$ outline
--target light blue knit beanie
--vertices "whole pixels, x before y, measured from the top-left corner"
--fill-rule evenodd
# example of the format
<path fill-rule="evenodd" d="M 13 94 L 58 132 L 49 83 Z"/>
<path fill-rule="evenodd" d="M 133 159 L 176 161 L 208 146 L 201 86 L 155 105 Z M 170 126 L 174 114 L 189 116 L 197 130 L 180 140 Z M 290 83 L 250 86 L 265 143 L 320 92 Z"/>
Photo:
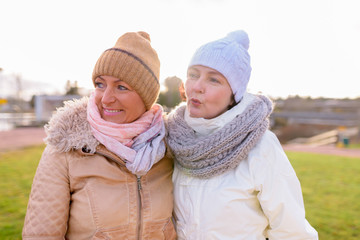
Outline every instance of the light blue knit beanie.
<path fill-rule="evenodd" d="M 251 73 L 250 56 L 248 52 L 249 44 L 249 39 L 247 33 L 241 29 L 237 31 L 231 32 L 224 38 L 210 42 L 198 48 L 192 58 L 188 67 L 195 65 L 202 65 L 216 70 L 222 74 L 226 78 L 230 85 L 236 102 L 238 103 L 242 98 L 247 87 Z"/>

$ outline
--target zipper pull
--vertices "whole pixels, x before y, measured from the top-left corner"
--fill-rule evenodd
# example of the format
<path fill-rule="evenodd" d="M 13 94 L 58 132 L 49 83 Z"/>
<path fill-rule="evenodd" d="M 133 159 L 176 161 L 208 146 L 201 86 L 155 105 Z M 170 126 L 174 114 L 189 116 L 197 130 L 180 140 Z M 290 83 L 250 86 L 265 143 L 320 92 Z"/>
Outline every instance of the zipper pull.
<path fill-rule="evenodd" d="M 137 176 L 137 180 L 138 188 L 139 192 L 142 188 L 141 181 L 141 176 Z"/>

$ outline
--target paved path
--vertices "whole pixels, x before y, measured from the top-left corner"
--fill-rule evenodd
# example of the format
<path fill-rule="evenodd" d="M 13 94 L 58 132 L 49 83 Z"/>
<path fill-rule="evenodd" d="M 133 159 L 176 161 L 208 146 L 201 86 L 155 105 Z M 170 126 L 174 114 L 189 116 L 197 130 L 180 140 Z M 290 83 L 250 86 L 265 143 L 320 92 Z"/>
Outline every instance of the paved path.
<path fill-rule="evenodd" d="M 42 144 L 45 137 L 46 136 L 43 127 L 38 128 L 21 128 L 5 131 L 0 131 L 0 152 L 36 145 Z M 338 148 L 334 146 L 319 146 L 315 147 L 313 146 L 299 145 L 294 144 L 290 145 L 283 145 L 283 148 L 287 151 L 308 152 L 324 154 L 337 155 L 342 156 L 355 157 L 360 158 L 360 149 L 354 149 Z"/>
<path fill-rule="evenodd" d="M 44 139 L 46 135 L 43 127 L 39 127 L 41 128 L 19 128 L 11 130 L 4 131 L 0 131 L 0 152 L 8 151 L 9 150 L 13 150 L 29 146 L 39 145 L 43 143 L 43 139 Z"/>
<path fill-rule="evenodd" d="M 355 157 L 360 159 L 360 149 L 353 149 L 341 148 L 334 146 L 316 146 L 297 144 L 292 144 L 290 145 L 283 145 L 284 150 L 288 151 L 299 152 L 306 152 L 323 154 L 334 155 L 340 156 Z"/>

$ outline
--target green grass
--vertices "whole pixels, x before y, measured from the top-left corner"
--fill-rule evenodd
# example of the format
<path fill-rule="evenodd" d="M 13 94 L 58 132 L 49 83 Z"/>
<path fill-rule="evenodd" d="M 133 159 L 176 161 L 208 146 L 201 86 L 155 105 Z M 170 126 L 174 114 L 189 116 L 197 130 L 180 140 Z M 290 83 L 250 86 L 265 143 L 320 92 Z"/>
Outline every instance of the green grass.
<path fill-rule="evenodd" d="M 302 187 L 306 211 L 306 216 L 311 225 L 319 232 L 319 238 L 329 240 L 348 239 L 359 239 L 360 233 L 360 158 L 351 158 L 317 154 L 286 152 L 294 168 L 301 183 Z M 32 181 L 37 165 L 42 153 L 44 145 L 5 153 L 0 153 L 0 239 L 21 239 L 21 233 L 28 199 Z"/>
<path fill-rule="evenodd" d="M 29 195 L 33 178 L 44 147 L 45 146 L 39 146 L 35 147 L 27 148 L 21 150 L 3 153 L 0 153 L 0 239 L 21 239 L 21 234 Z"/>
<path fill-rule="evenodd" d="M 348 148 L 353 149 L 360 149 L 360 143 L 356 143 L 352 144 L 349 144 Z"/>
<path fill-rule="evenodd" d="M 286 152 L 294 168 L 301 183 L 302 187 L 306 211 L 306 216 L 311 225 L 318 231 L 320 239 L 358 239 L 360 235 L 360 158 L 354 158 L 315 154 Z"/>

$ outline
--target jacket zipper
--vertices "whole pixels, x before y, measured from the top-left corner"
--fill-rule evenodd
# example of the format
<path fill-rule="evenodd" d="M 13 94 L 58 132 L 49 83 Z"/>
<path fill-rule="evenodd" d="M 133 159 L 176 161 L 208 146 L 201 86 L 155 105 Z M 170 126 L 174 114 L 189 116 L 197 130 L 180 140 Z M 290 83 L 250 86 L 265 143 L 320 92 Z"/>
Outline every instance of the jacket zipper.
<path fill-rule="evenodd" d="M 142 212 L 141 214 L 142 209 L 141 192 L 142 188 L 141 181 L 141 176 L 137 176 L 137 181 L 138 199 L 139 202 L 138 207 L 138 216 L 137 231 L 137 235 L 138 235 L 137 239 L 139 240 L 141 239 L 142 225 Z"/>
<path fill-rule="evenodd" d="M 141 239 L 142 225 L 142 212 L 141 214 L 142 208 L 142 201 L 141 192 L 142 188 L 141 181 L 141 176 L 135 176 L 137 177 L 137 181 L 138 199 L 139 202 L 138 207 L 138 215 L 137 232 L 137 239 L 139 240 Z M 125 166 L 125 164 L 120 162 L 108 155 L 104 153 L 100 152 L 97 151 L 96 153 L 108 158 L 119 164 L 123 166 Z"/>

